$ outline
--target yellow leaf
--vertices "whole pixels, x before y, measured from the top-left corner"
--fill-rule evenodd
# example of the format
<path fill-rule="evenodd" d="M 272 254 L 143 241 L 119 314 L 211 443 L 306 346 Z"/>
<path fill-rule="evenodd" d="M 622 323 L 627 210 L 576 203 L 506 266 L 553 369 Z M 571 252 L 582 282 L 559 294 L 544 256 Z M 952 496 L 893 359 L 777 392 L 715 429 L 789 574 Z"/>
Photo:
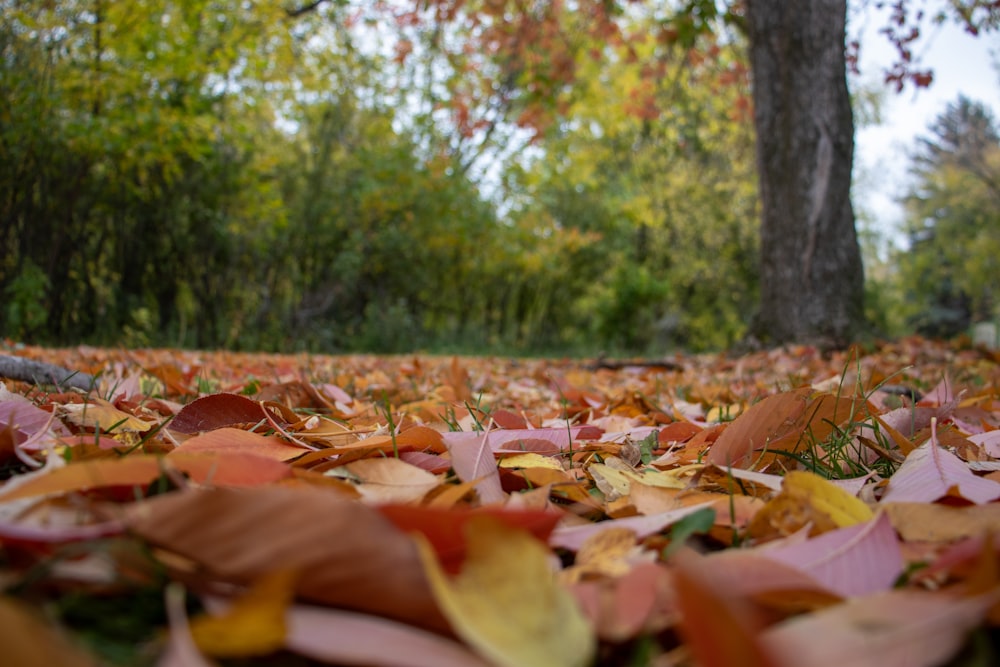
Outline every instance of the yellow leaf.
<path fill-rule="evenodd" d="M 294 595 L 297 573 L 293 570 L 278 570 L 265 575 L 254 584 L 247 593 L 237 600 L 221 615 L 204 615 L 193 620 L 189 626 L 193 640 L 201 651 L 208 656 L 224 658 L 247 657 L 265 655 L 275 652 L 284 646 L 286 637 L 285 612 Z"/>
<path fill-rule="evenodd" d="M 809 534 L 814 535 L 864 522 L 873 518 L 874 514 L 866 504 L 831 482 L 809 472 L 791 471 L 785 475 L 781 492 L 756 513 L 749 528 L 751 536 L 760 539 L 764 539 L 791 534 L 807 525 L 811 526 Z"/>
<path fill-rule="evenodd" d="M 635 481 L 648 486 L 676 489 L 686 488 L 690 484 L 689 476 L 705 467 L 700 464 L 693 464 L 666 471 L 646 470 L 641 472 L 625 471 L 625 475 Z"/>
<path fill-rule="evenodd" d="M 782 492 L 795 496 L 810 504 L 816 509 L 828 515 L 838 527 L 846 527 L 871 520 L 874 516 L 873 510 L 862 501 L 835 484 L 812 473 L 801 471 L 791 471 L 785 475 Z"/>
<path fill-rule="evenodd" d="M 596 646 L 593 632 L 569 592 L 558 584 L 549 562 L 549 552 L 545 546 L 525 531 L 507 526 L 489 517 L 479 517 L 470 521 L 467 527 L 468 555 L 460 574 L 451 580 L 446 576 L 428 543 L 420 541 L 421 558 L 436 600 L 458 635 L 484 657 L 503 667 L 572 667 L 592 664 Z"/>
<path fill-rule="evenodd" d="M 640 560 L 652 560 L 643 557 L 642 550 L 637 544 L 637 537 L 633 530 L 622 527 L 614 527 L 590 535 L 576 553 L 575 565 L 561 572 L 561 580 L 567 583 L 574 583 L 588 578 L 625 576 Z"/>
<path fill-rule="evenodd" d="M 545 468 L 562 471 L 564 469 L 560 462 L 551 457 L 535 453 L 525 453 L 510 456 L 502 459 L 498 462 L 498 466 L 502 468 Z"/>
<path fill-rule="evenodd" d="M 599 487 L 606 495 L 615 497 L 628 495 L 630 488 L 630 478 L 625 471 L 602 464 L 594 463 L 588 466 L 587 470 L 595 480 Z M 602 481 L 607 483 L 609 489 L 603 488 Z M 608 493 L 612 491 L 615 493 Z"/>
<path fill-rule="evenodd" d="M 76 425 L 100 429 L 105 432 L 143 432 L 152 428 L 152 424 L 116 408 L 107 401 L 99 398 L 85 404 L 68 404 L 61 407 L 69 420 Z"/>

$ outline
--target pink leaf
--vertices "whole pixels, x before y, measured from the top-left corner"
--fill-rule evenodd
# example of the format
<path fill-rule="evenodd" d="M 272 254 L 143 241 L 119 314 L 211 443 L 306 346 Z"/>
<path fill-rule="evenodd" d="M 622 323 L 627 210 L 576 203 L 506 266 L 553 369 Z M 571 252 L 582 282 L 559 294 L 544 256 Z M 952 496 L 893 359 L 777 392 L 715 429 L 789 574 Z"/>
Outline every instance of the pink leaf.
<path fill-rule="evenodd" d="M 120 534 L 123 530 L 123 526 L 117 519 L 96 524 L 56 526 L 31 524 L 27 524 L 22 521 L 0 521 L 0 540 L 9 543 L 15 542 L 33 544 L 62 543 L 67 542 L 96 540 L 103 537 Z"/>
<path fill-rule="evenodd" d="M 910 453 L 895 474 L 890 478 L 887 489 L 880 502 L 933 502 L 956 492 L 965 499 L 978 504 L 990 502 L 1000 497 L 1000 483 L 975 476 L 961 459 L 930 441 L 928 441 Z"/>
<path fill-rule="evenodd" d="M 922 405 L 933 405 L 942 406 L 955 401 L 957 397 L 954 395 L 952 384 L 946 376 L 927 394 L 918 402 Z"/>
<path fill-rule="evenodd" d="M 495 458 L 488 444 L 489 434 L 473 432 L 454 432 L 444 434 L 443 440 L 451 456 L 452 466 L 460 479 L 465 482 L 479 480 L 476 489 L 483 503 L 501 502 L 507 497 L 502 488 Z"/>
<path fill-rule="evenodd" d="M 799 667 L 927 667 L 944 663 L 961 648 L 969 631 L 978 626 L 991 606 L 1000 598 L 999 590 L 974 597 L 960 598 L 938 593 L 904 590 L 893 590 L 858 599 L 784 622 L 761 634 L 762 645 L 784 665 Z"/>
<path fill-rule="evenodd" d="M 816 599 L 832 601 L 838 600 L 842 597 L 824 586 L 811 574 L 801 569 L 767 557 L 764 549 L 751 549 L 741 550 L 731 549 L 708 555 L 704 561 L 705 567 L 711 569 L 711 577 L 720 587 L 734 596 L 752 597 L 763 594 L 783 593 L 787 596 L 791 592 L 795 592 L 798 599 L 803 599 L 804 593 Z"/>
<path fill-rule="evenodd" d="M 992 458 L 1000 458 L 1000 430 L 995 430 L 982 433 L 970 435 L 967 439 L 982 447 L 983 451 Z"/>
<path fill-rule="evenodd" d="M 916 432 L 929 426 L 932 420 L 937 414 L 937 409 L 929 407 L 901 407 L 882 414 L 878 417 L 879 421 L 889 426 L 906 437 L 910 437 Z"/>
<path fill-rule="evenodd" d="M 289 650 L 325 663 L 346 664 L 358 664 L 393 667 L 486 667 L 487 663 L 463 646 L 442 636 L 380 617 L 339 610 L 300 605 L 294 605 L 287 613 L 288 631 L 286 645 Z"/>
<path fill-rule="evenodd" d="M 43 410 L 25 400 L 9 400 L 0 402 L 0 429 L 10 428 L 15 436 L 16 444 L 21 444 L 48 426 L 59 435 L 66 435 L 70 433 L 63 424 L 52 419 L 52 413 Z"/>
<path fill-rule="evenodd" d="M 400 453 L 399 458 L 404 461 L 432 473 L 437 474 L 445 472 L 452 467 L 452 462 L 445 458 L 436 454 L 414 451 L 405 451 Z"/>
<path fill-rule="evenodd" d="M 827 588 L 843 596 L 858 596 L 889 589 L 905 566 L 895 532 L 888 516 L 883 513 L 873 520 L 845 528 L 828 532 L 808 540 L 774 548 L 759 549 L 760 555 L 802 570 L 810 575 Z"/>

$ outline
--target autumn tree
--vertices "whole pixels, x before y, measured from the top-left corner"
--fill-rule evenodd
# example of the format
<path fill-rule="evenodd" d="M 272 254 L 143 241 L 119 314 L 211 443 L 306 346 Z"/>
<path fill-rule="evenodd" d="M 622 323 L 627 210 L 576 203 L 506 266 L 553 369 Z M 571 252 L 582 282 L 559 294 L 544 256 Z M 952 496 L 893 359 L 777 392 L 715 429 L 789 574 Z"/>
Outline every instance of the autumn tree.
<path fill-rule="evenodd" d="M 540 156 L 511 171 L 517 178 L 515 220 L 533 214 L 541 230 L 575 229 L 594 237 L 587 262 L 577 270 L 590 278 L 574 296 L 574 311 L 587 314 L 576 325 L 590 343 L 605 351 L 630 350 L 656 354 L 673 347 L 691 350 L 719 349 L 733 345 L 747 332 L 742 313 L 753 309 L 757 298 L 756 197 L 752 127 L 744 74 L 746 67 L 742 43 L 722 44 L 707 34 L 696 51 L 657 42 L 648 29 L 646 38 L 622 47 L 606 59 L 584 61 L 578 73 L 577 91 L 560 127 L 547 133 Z M 651 80 L 643 74 L 651 62 L 662 72 Z M 647 17 L 635 17 L 636 24 L 650 26 Z M 627 57 L 631 47 L 639 57 L 633 60 Z"/>
<path fill-rule="evenodd" d="M 710 0 L 689 0 L 649 9 L 658 21 L 657 38 L 693 48 L 698 36 L 730 25 L 749 37 L 761 204 L 760 223 L 760 304 L 753 329 L 759 338 L 770 345 L 804 340 L 841 346 L 865 329 L 863 306 L 863 271 L 850 196 L 854 127 L 846 78 L 849 66 L 856 62 L 858 44 L 848 42 L 846 31 L 848 0 L 734 0 L 726 4 Z M 465 25 L 469 42 L 457 45 L 440 38 L 436 44 L 463 62 L 453 88 L 462 94 L 454 108 L 459 118 L 467 120 L 471 111 L 498 103 L 509 105 L 516 123 L 544 131 L 572 100 L 578 66 L 584 57 L 608 57 L 608 46 L 627 44 L 635 37 L 621 26 L 645 3 L 600 1 L 523 3 L 512 1 L 469 3 L 456 0 L 436 0 L 429 3 L 393 5 L 398 24 Z M 971 32 L 998 27 L 1000 2 L 981 0 L 943 3 L 933 15 L 915 2 L 862 2 L 891 11 L 884 33 L 899 51 L 899 59 L 885 76 L 895 86 L 930 84 L 933 74 L 919 69 L 913 58 L 913 46 L 927 20 L 958 19 Z M 487 57 L 485 62 L 470 61 L 470 53 Z M 323 4 L 321 0 L 307 4 L 310 9 Z"/>

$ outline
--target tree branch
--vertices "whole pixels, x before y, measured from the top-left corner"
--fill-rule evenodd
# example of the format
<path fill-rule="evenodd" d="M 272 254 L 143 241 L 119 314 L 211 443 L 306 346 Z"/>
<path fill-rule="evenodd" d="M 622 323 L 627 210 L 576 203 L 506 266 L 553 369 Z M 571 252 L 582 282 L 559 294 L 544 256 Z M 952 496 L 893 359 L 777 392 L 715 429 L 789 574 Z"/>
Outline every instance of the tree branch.
<path fill-rule="evenodd" d="M 76 388 L 89 392 L 95 385 L 95 379 L 90 375 L 76 371 L 69 370 L 55 365 L 14 356 L 0 355 L 0 377 L 29 382 L 36 384 L 54 384 L 58 386 Z"/>
<path fill-rule="evenodd" d="M 286 8 L 285 11 L 287 16 L 294 19 L 317 9 L 320 5 L 324 4 L 327 0 L 315 0 L 297 8 Z"/>

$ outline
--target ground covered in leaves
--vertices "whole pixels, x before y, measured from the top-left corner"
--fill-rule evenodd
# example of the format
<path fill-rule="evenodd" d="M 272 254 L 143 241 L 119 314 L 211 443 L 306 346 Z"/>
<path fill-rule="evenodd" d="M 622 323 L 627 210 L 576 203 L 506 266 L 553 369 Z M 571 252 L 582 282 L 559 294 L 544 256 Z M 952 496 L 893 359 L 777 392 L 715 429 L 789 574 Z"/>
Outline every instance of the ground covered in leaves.
<path fill-rule="evenodd" d="M 301 665 L 305 664 L 548 667 L 598 665 L 800 665 L 996 665 L 1000 614 L 1000 422 L 997 355 L 986 350 L 914 339 L 827 355 L 806 347 L 735 357 L 684 357 L 633 363 L 476 358 L 279 356 L 171 351 L 53 350 L 8 346 L 8 355 L 58 365 L 95 378 L 87 390 L 12 379 L 0 393 L 0 641 L 6 665 Z"/>

